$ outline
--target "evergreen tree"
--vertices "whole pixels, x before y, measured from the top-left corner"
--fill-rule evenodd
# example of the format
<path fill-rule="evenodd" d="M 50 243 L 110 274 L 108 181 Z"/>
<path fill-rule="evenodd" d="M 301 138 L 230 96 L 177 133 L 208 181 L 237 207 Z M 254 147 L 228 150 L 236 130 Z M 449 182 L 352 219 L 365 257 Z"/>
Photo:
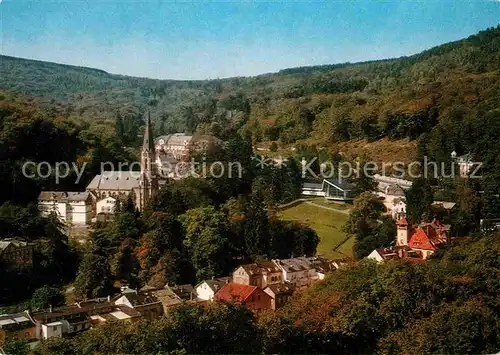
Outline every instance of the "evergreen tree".
<path fill-rule="evenodd" d="M 411 188 L 405 191 L 405 196 L 407 205 L 406 210 L 407 218 L 410 223 L 420 223 L 424 219 L 428 219 L 433 217 L 431 208 L 433 200 L 433 193 L 429 181 L 424 178 L 419 178 L 413 181 Z"/>

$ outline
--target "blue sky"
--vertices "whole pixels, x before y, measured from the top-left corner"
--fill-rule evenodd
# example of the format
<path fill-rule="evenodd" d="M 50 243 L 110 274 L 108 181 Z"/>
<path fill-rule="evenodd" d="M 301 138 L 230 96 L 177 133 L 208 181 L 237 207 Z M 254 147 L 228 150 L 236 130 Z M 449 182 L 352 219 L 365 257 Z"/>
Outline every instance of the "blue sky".
<path fill-rule="evenodd" d="M 169 1 L 147 0 L 0 0 L 1 53 L 9 55 L 98 68 L 114 73 L 156 78 L 195 79 L 253 75 L 275 71 L 288 67 L 358 61 L 410 55 L 438 44 L 459 39 L 500 23 L 500 0 L 406 1 L 271 1 Z"/>

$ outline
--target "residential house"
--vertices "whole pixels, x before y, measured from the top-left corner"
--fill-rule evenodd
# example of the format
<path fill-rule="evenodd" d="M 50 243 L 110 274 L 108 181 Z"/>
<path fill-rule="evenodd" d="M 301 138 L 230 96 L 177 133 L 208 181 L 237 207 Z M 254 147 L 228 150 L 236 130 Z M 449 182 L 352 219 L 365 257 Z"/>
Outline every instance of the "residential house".
<path fill-rule="evenodd" d="M 436 252 L 439 248 L 449 242 L 449 235 L 448 235 L 450 226 L 442 224 L 439 220 L 435 220 L 430 223 L 424 223 L 418 226 L 413 230 L 408 246 L 421 254 L 423 259 L 425 259 Z"/>
<path fill-rule="evenodd" d="M 197 284 L 195 288 L 198 298 L 202 300 L 212 301 L 214 299 L 215 295 L 223 286 L 231 281 L 231 277 L 224 277 L 220 278 L 214 278 L 209 280 L 205 280 Z"/>
<path fill-rule="evenodd" d="M 112 302 L 110 296 L 106 298 L 100 298 L 87 300 L 77 303 L 77 306 L 85 310 L 90 319 L 92 325 L 100 324 L 113 321 L 132 322 L 142 318 L 142 316 L 140 312 L 126 305 L 117 305 Z"/>
<path fill-rule="evenodd" d="M 411 226 L 405 218 L 401 218 L 397 223 L 397 233 L 396 246 L 408 246 L 413 250 L 417 251 L 421 256 L 424 259 L 431 255 L 441 246 L 449 242 L 449 232 L 450 226 L 442 224 L 439 220 L 436 219 L 429 223 L 423 223 L 417 226 Z"/>
<path fill-rule="evenodd" d="M 160 317 L 164 314 L 164 308 L 161 301 L 157 298 L 154 294 L 146 292 L 142 293 L 130 292 L 131 293 L 126 293 L 119 296 L 114 301 L 114 305 L 124 305 L 136 310 L 141 314 L 143 318 L 148 320 L 152 320 L 156 319 Z"/>
<path fill-rule="evenodd" d="M 86 309 L 81 308 L 77 305 L 66 306 L 46 311 L 38 311 L 33 313 L 32 318 L 34 320 L 36 327 L 36 335 L 37 339 L 46 339 L 52 337 L 61 337 L 64 335 L 69 335 L 89 329 L 91 325 Z"/>
<path fill-rule="evenodd" d="M 48 323 L 41 325 L 41 339 L 58 338 L 62 338 L 64 331 L 63 329 L 64 325 L 63 321 L 57 321 Z"/>
<path fill-rule="evenodd" d="M 5 315 L 0 315 L 0 348 L 6 343 L 10 341 L 19 340 L 31 341 L 36 339 L 36 330 L 35 325 L 29 314 L 27 312 L 18 313 Z"/>
<path fill-rule="evenodd" d="M 272 261 L 261 261 L 255 263 L 242 265 L 233 272 L 232 279 L 234 283 L 245 285 L 256 286 L 264 289 L 267 285 L 279 283 L 283 282 L 282 270 Z"/>
<path fill-rule="evenodd" d="M 301 257 L 308 260 L 306 261 L 311 264 L 311 266 L 315 269 L 316 273 L 316 277 L 313 277 L 312 281 L 319 280 L 323 280 L 326 274 L 339 268 L 344 265 L 346 265 L 350 262 L 347 258 L 331 260 L 318 255 L 317 255 L 318 256 L 306 257 Z"/>
<path fill-rule="evenodd" d="M 12 265 L 21 266 L 33 266 L 33 252 L 34 246 L 33 244 L 20 239 L 14 238 L 10 238 L 6 239 L 0 240 L 0 260 Z"/>
<path fill-rule="evenodd" d="M 96 202 L 96 210 L 97 214 L 101 213 L 110 214 L 114 214 L 115 212 L 116 207 L 117 203 L 117 198 L 110 196 L 107 197 Z"/>
<path fill-rule="evenodd" d="M 420 259 L 425 260 L 442 246 L 449 242 L 449 232 L 450 226 L 442 224 L 439 220 L 436 219 L 429 223 L 423 223 L 417 226 L 412 226 L 404 216 L 396 222 L 397 227 L 396 244 L 392 247 L 375 249 L 369 254 L 367 258 L 382 262 L 393 259 L 406 259 L 417 262 L 415 259 Z"/>
<path fill-rule="evenodd" d="M 65 306 L 54 309 L 36 311 L 31 315 L 27 313 L 24 317 L 13 315 L 9 315 L 19 322 L 23 321 L 27 322 L 25 318 L 28 318 L 33 326 L 33 330 L 31 336 L 32 339 L 46 339 L 56 337 L 70 336 L 83 331 L 88 330 L 91 326 L 111 321 L 118 321 L 122 322 L 133 321 L 147 317 L 148 313 L 144 316 L 137 310 L 124 304 L 114 304 L 109 297 L 102 299 L 96 299 L 84 301 L 69 306 Z M 25 339 L 29 336 L 26 334 Z"/>
<path fill-rule="evenodd" d="M 79 225 L 86 225 L 92 220 L 92 200 L 89 192 L 72 192 L 66 191 L 62 192 L 58 191 L 43 191 L 39 194 L 38 201 L 38 207 L 41 213 L 46 216 L 53 212 L 55 212 L 59 219 L 64 223 Z"/>
<path fill-rule="evenodd" d="M 476 168 L 481 166 L 483 164 L 480 162 L 474 162 L 473 160 L 474 156 L 470 152 L 466 154 L 459 156 L 457 156 L 457 154 L 454 150 L 451 154 L 451 157 L 454 162 L 456 162 L 459 168 L 459 176 L 463 178 L 468 178 L 469 174 L 473 173 Z"/>
<path fill-rule="evenodd" d="M 391 215 L 396 220 L 406 215 L 406 208 L 405 191 L 411 187 L 411 182 L 403 179 L 379 175 L 378 174 L 373 177 L 377 185 L 376 190 L 377 195 L 381 198 L 386 210 L 387 214 Z"/>
<path fill-rule="evenodd" d="M 165 288 L 170 290 L 174 293 L 181 299 L 185 301 L 196 301 L 198 297 L 198 296 L 194 287 L 190 284 L 185 284 L 181 285 L 176 285 L 172 286 L 166 285 Z"/>
<path fill-rule="evenodd" d="M 400 189 L 404 191 L 408 190 L 412 185 L 412 181 L 406 180 L 401 178 L 397 178 L 392 176 L 388 176 L 377 174 L 373 175 L 373 180 L 376 184 L 377 191 L 383 193 L 384 195 L 395 196 L 402 196 Z"/>
<path fill-rule="evenodd" d="M 125 322 L 133 322 L 143 318 L 140 312 L 134 309 L 124 305 L 115 305 L 107 311 L 101 310 L 89 316 L 91 320 L 92 325 L 102 324 L 108 322 L 114 322 L 118 321 Z"/>
<path fill-rule="evenodd" d="M 282 259 L 278 259 L 274 260 L 275 264 L 282 270 L 283 276 L 283 280 L 292 284 L 299 288 L 305 287 L 310 285 L 314 281 L 319 279 L 316 269 L 307 257 L 296 257 L 298 258 Z"/>
<path fill-rule="evenodd" d="M 251 310 L 260 311 L 258 310 L 272 309 L 272 298 L 260 288 L 256 286 L 251 286 L 232 282 L 224 285 L 215 295 L 215 299 L 221 301 L 233 302 L 244 305 L 246 307 Z"/>
<path fill-rule="evenodd" d="M 140 291 L 146 292 L 147 291 L 153 295 L 161 302 L 164 314 L 167 314 L 170 309 L 183 303 L 183 299 L 182 299 L 174 292 L 173 292 L 171 288 L 166 286 L 165 288 L 157 288 L 146 286 Z"/>
<path fill-rule="evenodd" d="M 392 246 L 390 247 L 379 248 L 372 251 L 366 258 L 368 259 L 372 259 L 380 263 L 392 260 L 406 260 L 413 263 L 419 263 L 423 261 L 422 257 L 418 253 L 407 246 Z"/>
<path fill-rule="evenodd" d="M 268 294 L 271 298 L 271 310 L 275 310 L 282 307 L 284 305 L 289 301 L 295 291 L 294 285 L 287 283 L 280 284 L 275 284 L 267 286 L 263 291 Z"/>

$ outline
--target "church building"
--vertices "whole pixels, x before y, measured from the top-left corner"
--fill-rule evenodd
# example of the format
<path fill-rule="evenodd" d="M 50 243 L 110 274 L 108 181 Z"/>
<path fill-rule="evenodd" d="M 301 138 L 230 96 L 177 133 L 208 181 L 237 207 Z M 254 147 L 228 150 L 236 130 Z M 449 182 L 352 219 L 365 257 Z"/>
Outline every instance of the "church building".
<path fill-rule="evenodd" d="M 95 176 L 86 189 L 91 195 L 93 199 L 94 210 L 94 214 L 99 213 L 96 209 L 98 204 L 101 205 L 101 201 L 111 197 L 120 200 L 125 200 L 130 194 L 138 211 L 142 211 L 149 201 L 158 191 L 161 185 L 166 181 L 158 178 L 157 159 L 152 134 L 150 117 L 148 116 L 145 129 L 142 148 L 141 152 L 140 171 L 104 171 L 100 174 Z"/>
<path fill-rule="evenodd" d="M 145 129 L 140 161 L 140 171 L 103 171 L 94 177 L 87 187 L 85 192 L 55 191 L 41 191 L 38 200 L 38 205 L 42 214 L 47 215 L 52 212 L 56 213 L 62 222 L 71 225 L 87 225 L 100 213 L 113 214 L 116 201 L 124 201 L 131 196 L 135 206 L 141 212 L 150 200 L 159 190 L 161 185 L 165 184 L 166 180 L 161 178 L 157 165 L 158 158 L 155 149 L 151 128 L 151 121 L 148 115 Z"/>

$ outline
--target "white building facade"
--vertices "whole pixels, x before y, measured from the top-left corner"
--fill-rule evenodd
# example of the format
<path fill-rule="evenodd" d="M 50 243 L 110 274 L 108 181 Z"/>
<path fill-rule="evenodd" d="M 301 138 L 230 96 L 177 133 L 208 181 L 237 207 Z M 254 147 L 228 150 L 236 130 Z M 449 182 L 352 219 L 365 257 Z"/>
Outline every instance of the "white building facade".
<path fill-rule="evenodd" d="M 113 197 L 108 197 L 101 200 L 97 201 L 96 206 L 96 212 L 99 213 L 114 214 L 116 209 L 116 207 L 117 199 Z"/>
<path fill-rule="evenodd" d="M 92 201 L 89 192 L 71 192 L 49 191 L 42 191 L 38 198 L 38 206 L 42 215 L 47 216 L 53 212 L 56 214 L 63 223 L 75 225 L 86 225 L 92 220 Z"/>

